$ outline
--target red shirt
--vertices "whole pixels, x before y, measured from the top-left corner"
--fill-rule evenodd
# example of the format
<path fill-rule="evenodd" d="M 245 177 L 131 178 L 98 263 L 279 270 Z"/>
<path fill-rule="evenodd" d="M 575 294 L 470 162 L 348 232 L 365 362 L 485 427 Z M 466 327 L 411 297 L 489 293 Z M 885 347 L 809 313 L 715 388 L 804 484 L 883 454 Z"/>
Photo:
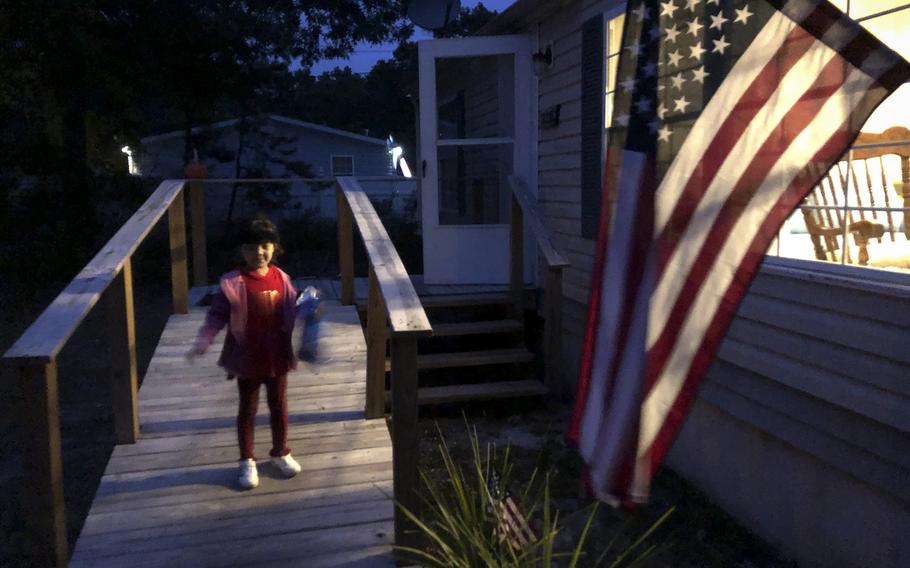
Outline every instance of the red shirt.
<path fill-rule="evenodd" d="M 281 305 L 284 300 L 282 280 L 278 271 L 274 266 L 269 266 L 269 271 L 263 276 L 253 271 L 240 271 L 246 289 L 247 301 L 247 338 L 251 368 L 254 372 L 253 378 L 269 378 L 285 372 L 286 362 L 281 361 L 282 348 L 281 325 Z"/>

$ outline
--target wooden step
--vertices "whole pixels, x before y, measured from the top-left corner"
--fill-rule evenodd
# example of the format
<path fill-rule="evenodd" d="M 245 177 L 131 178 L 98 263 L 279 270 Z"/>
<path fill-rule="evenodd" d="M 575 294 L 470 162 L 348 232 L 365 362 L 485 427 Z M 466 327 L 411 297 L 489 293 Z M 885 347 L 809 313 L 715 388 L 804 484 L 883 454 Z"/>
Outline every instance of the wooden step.
<path fill-rule="evenodd" d="M 433 337 L 445 337 L 471 335 L 503 333 L 514 333 L 523 331 L 523 326 L 521 322 L 511 319 L 506 319 L 502 320 L 491 320 L 471 322 L 443 323 L 438 323 L 432 324 L 433 328 Z"/>
<path fill-rule="evenodd" d="M 534 361 L 534 354 L 523 348 L 512 348 L 510 349 L 499 349 L 433 354 L 418 355 L 418 369 L 427 369 L 457 367 L 512 363 L 522 363 Z"/>
<path fill-rule="evenodd" d="M 548 393 L 546 386 L 540 381 L 532 379 L 527 380 L 507 381 L 434 387 L 422 387 L 418 389 L 418 405 L 429 405 L 468 400 L 481 400 L 503 398 L 514 398 L 530 396 L 540 396 Z M 391 393 L 386 391 L 386 400 L 391 402 Z"/>
<path fill-rule="evenodd" d="M 487 305 L 504 305 L 511 304 L 513 300 L 512 296 L 504 293 L 479 293 L 477 294 L 468 294 L 440 295 L 421 297 L 421 304 L 426 308 L 461 307 Z"/>
<path fill-rule="evenodd" d="M 417 355 L 417 366 L 418 370 L 429 369 L 448 368 L 513 363 L 526 363 L 534 360 L 534 354 L 523 348 L 512 348 L 508 349 L 498 349 Z M 391 363 L 387 358 L 386 363 L 386 372 L 390 371 Z"/>
<path fill-rule="evenodd" d="M 476 306 L 499 305 L 507 305 L 513 302 L 512 296 L 504 293 L 478 293 L 476 294 L 467 294 L 420 296 L 422 306 L 426 308 L 471 307 Z M 367 310 L 367 299 L 359 297 L 356 300 L 358 310 L 363 311 Z"/>

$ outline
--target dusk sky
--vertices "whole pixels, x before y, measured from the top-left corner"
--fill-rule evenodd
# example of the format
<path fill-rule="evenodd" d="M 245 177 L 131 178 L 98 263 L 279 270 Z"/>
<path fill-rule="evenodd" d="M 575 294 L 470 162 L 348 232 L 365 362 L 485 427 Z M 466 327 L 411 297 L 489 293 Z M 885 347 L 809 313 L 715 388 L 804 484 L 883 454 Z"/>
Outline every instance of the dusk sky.
<path fill-rule="evenodd" d="M 361 73 L 368 72 L 378 60 L 391 58 L 396 44 L 382 44 L 376 45 L 360 44 L 348 60 L 339 59 L 323 60 L 312 67 L 312 74 L 317 75 L 337 67 L 349 66 L 354 72 Z M 473 7 L 482 3 L 486 8 L 500 12 L 515 2 L 515 0 L 462 0 L 461 7 Z M 431 33 L 417 27 L 412 39 L 417 40 L 432 38 Z"/>

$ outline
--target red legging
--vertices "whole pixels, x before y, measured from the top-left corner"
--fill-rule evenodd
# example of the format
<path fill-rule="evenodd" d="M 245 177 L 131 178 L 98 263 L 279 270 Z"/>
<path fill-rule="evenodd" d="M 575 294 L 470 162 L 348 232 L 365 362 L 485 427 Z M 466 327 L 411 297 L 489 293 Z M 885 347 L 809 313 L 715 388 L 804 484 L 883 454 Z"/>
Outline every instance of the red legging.
<path fill-rule="evenodd" d="M 273 457 L 279 457 L 289 454 L 291 450 L 287 447 L 288 427 L 288 417 L 286 392 L 287 384 L 287 374 L 275 377 L 263 379 L 237 379 L 240 402 L 237 421 L 238 440 L 241 453 L 241 459 L 254 459 L 254 437 L 255 419 L 258 405 L 260 388 L 263 383 L 266 385 L 268 405 L 269 407 L 272 439 L 273 445 L 269 455 Z"/>

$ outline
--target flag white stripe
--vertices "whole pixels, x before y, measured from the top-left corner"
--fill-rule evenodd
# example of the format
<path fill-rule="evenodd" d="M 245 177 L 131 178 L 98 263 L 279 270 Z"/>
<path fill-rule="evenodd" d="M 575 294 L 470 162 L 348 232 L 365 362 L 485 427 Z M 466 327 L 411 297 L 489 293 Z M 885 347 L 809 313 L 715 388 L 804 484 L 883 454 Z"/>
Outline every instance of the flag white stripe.
<path fill-rule="evenodd" d="M 801 170 L 842 125 L 843 117 L 848 116 L 862 100 L 874 79 L 859 70 L 853 70 L 839 90 L 826 102 L 807 128 L 801 132 L 783 154 L 760 186 L 747 211 L 739 217 L 733 231 L 737 238 L 726 241 L 706 280 L 699 289 L 697 298 L 687 317 L 665 368 L 643 405 L 638 452 L 640 457 L 646 455 L 681 390 L 693 359 L 718 308 L 720 300 L 732 281 L 735 271 L 771 208 Z"/>
<path fill-rule="evenodd" d="M 595 336 L 599 346 L 594 353 L 588 394 L 580 430 L 579 449 L 582 456 L 590 462 L 598 440 L 597 436 L 603 416 L 603 402 L 607 371 L 614 356 L 615 343 L 614 338 L 617 331 L 625 289 L 626 269 L 629 263 L 630 248 L 635 223 L 616 223 L 608 243 L 608 252 L 602 285 L 599 321 Z M 615 211 L 619 212 L 631 219 L 637 219 L 638 190 L 641 184 L 642 174 L 646 166 L 646 155 L 639 152 L 623 151 Z"/>
<path fill-rule="evenodd" d="M 593 484 L 597 493 L 606 493 L 603 485 L 611 483 L 624 459 L 634 459 L 633 456 L 624 453 L 635 447 L 639 425 L 636 419 L 640 413 L 644 384 L 646 358 L 641 355 L 645 350 L 648 319 L 648 308 L 655 275 L 654 247 L 652 242 L 648 252 L 648 259 L 631 320 L 626 343 L 621 354 L 622 358 L 616 376 L 612 402 L 609 412 L 603 417 L 598 434 L 599 444 L 591 462 L 591 479 L 599 481 Z"/>
<path fill-rule="evenodd" d="M 711 236 L 711 229 L 718 215 L 736 184 L 750 164 L 750 160 L 744 160 L 742 156 L 755 156 L 777 128 L 786 115 L 818 78 L 817 70 L 823 68 L 837 53 L 824 44 L 816 40 L 802 57 L 794 64 L 730 150 L 701 200 L 695 213 L 680 239 L 680 246 L 676 247 L 654 293 L 651 305 L 647 348 L 651 349 L 661 335 L 682 290 L 706 240 Z M 699 130 L 701 121 L 706 118 L 703 114 L 696 123 L 693 130 Z M 733 232 L 736 239 L 740 234 Z"/>
<path fill-rule="evenodd" d="M 694 135 L 688 136 L 678 154 L 668 169 L 657 190 L 655 202 L 655 235 L 659 235 L 667 223 L 687 182 L 701 162 L 708 146 L 715 137 L 725 119 L 757 76 L 776 55 L 779 49 L 796 25 L 795 21 L 775 11 L 728 75 L 737 79 L 724 81 L 704 109 L 692 130 Z"/>

